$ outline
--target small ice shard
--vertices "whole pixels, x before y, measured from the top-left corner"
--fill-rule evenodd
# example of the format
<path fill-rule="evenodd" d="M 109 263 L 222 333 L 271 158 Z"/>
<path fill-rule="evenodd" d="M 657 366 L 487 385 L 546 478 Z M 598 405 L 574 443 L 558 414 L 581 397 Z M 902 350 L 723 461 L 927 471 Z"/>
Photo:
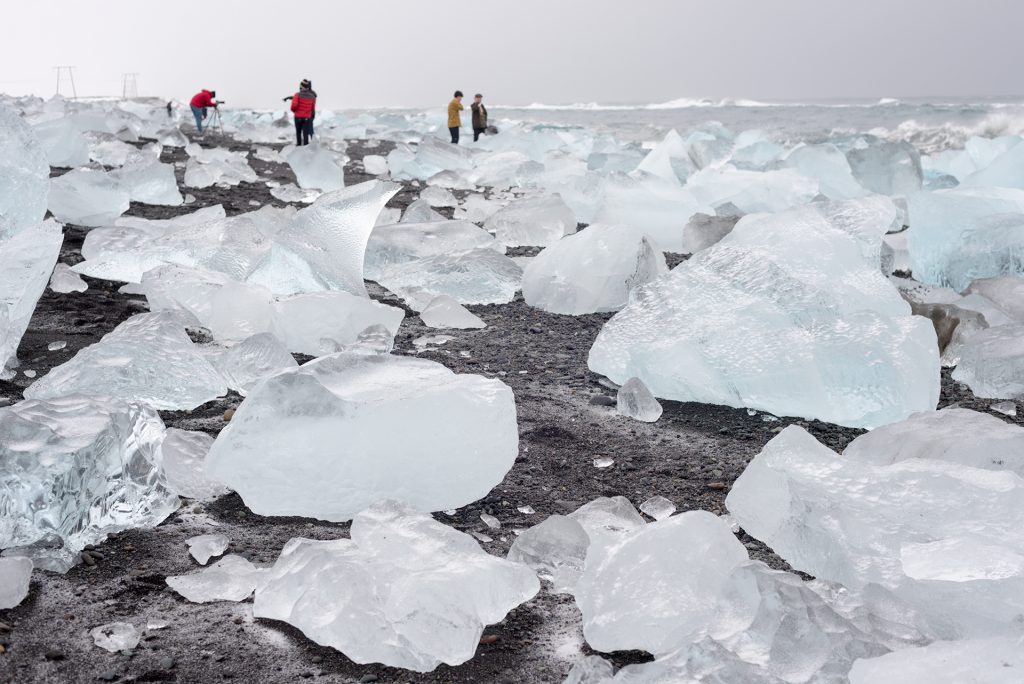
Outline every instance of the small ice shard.
<path fill-rule="evenodd" d="M 417 224 L 426 223 L 430 223 L 449 220 L 445 216 L 433 210 L 429 203 L 425 200 L 417 199 L 407 206 L 401 217 L 400 223 L 412 223 Z"/>
<path fill-rule="evenodd" d="M 441 187 L 431 186 L 420 192 L 420 199 L 426 202 L 432 207 L 454 207 L 459 203 L 451 192 Z"/>
<path fill-rule="evenodd" d="M 349 539 L 318 541 L 296 538 L 289 541 L 256 594 L 253 609 L 255 617 L 287 621 L 317 643 L 335 648 L 357 663 L 377 662 L 420 672 L 430 672 L 442 663 L 455 666 L 473 658 L 485 626 L 502 620 L 509 611 L 536 595 L 540 585 L 532 569 L 495 557 L 483 551 L 471 537 L 395 501 L 382 501 L 355 516 Z"/>
<path fill-rule="evenodd" d="M 466 221 L 454 221 L 442 220 L 425 223 L 412 223 L 406 222 L 390 225 L 375 225 L 367 245 L 364 267 L 366 279 L 376 280 L 387 267 L 412 261 L 421 258 L 480 248 L 487 248 L 503 254 L 503 247 L 486 231 Z"/>
<path fill-rule="evenodd" d="M 213 564 L 199 571 L 184 575 L 170 576 L 166 578 L 167 585 L 186 599 L 194 603 L 204 603 L 216 601 L 229 601 L 236 602 L 245 600 L 255 591 L 266 571 L 255 566 L 247 559 L 238 555 L 230 554 Z"/>
<path fill-rule="evenodd" d="M 479 541 L 483 543 L 488 543 L 493 542 L 493 538 L 487 535 L 477 531 L 471 531 L 470 535 L 475 538 Z"/>
<path fill-rule="evenodd" d="M 130 195 L 128 189 L 117 180 L 104 172 L 80 167 L 51 180 L 48 207 L 58 221 L 89 227 L 110 225 L 130 207 Z"/>
<path fill-rule="evenodd" d="M 445 295 L 440 295 L 431 300 L 429 304 L 420 313 L 420 318 L 427 327 L 438 328 L 475 329 L 486 327 L 486 323 L 476 315 L 472 313 L 452 298 Z"/>
<path fill-rule="evenodd" d="M 306 189 L 316 189 L 326 192 L 336 191 L 345 187 L 344 174 L 344 163 L 340 163 L 335 153 L 318 143 L 296 147 L 287 153 L 287 161 L 296 177 L 299 187 Z"/>
<path fill-rule="evenodd" d="M 0 557 L 0 611 L 16 607 L 28 595 L 33 567 L 33 562 L 30 558 L 13 556 L 14 557 Z"/>
<path fill-rule="evenodd" d="M 586 230 L 566 237 L 549 246 L 529 262 L 523 273 L 523 296 L 529 305 L 554 313 L 575 315 L 619 310 L 628 304 L 631 291 L 668 272 L 664 255 L 653 248 L 649 239 L 642 232 L 625 226 L 591 225 Z"/>
<path fill-rule="evenodd" d="M 280 371 L 297 367 L 297 363 L 283 343 L 270 333 L 258 333 L 227 349 L 210 356 L 210 362 L 223 376 L 228 387 L 237 391 L 244 396 L 261 380 Z"/>
<path fill-rule="evenodd" d="M 33 378 L 36 377 L 36 371 L 31 369 L 27 369 L 23 371 L 24 375 L 29 378 Z"/>
<path fill-rule="evenodd" d="M 569 517 L 555 514 L 550 516 L 540 523 L 524 531 L 515 539 L 507 555 L 508 560 L 526 565 L 538 572 L 541 578 L 552 582 L 554 593 L 569 593 L 583 571 L 585 556 L 592 540 L 579 522 Z"/>
<path fill-rule="evenodd" d="M 90 632 L 96 646 L 111 652 L 127 651 L 136 647 L 141 639 L 141 634 L 132 624 L 123 622 L 113 622 L 94 628 Z"/>
<path fill-rule="evenodd" d="M 301 515 L 342 522 L 381 498 L 401 496 L 422 511 L 436 511 L 462 506 L 481 498 L 506 475 L 518 453 L 518 434 L 513 394 L 503 382 L 474 375 L 457 375 L 438 363 L 416 358 L 343 352 L 326 356 L 266 379 L 242 402 L 230 424 L 220 434 L 209 454 L 206 472 L 238 492 L 253 511 L 263 515 Z M 398 431 L 381 428 L 395 419 L 408 428 Z M 282 472 L 278 467 L 284 458 L 291 465 Z"/>
<path fill-rule="evenodd" d="M 277 199 L 286 202 L 300 202 L 308 204 L 312 203 L 324 193 L 317 189 L 302 189 L 291 183 L 277 187 L 270 188 L 270 194 Z"/>
<path fill-rule="evenodd" d="M 63 340 L 58 340 L 60 341 L 55 341 L 48 344 L 48 351 L 55 351 L 63 349 L 67 346 L 67 342 Z"/>
<path fill-rule="evenodd" d="M 148 631 L 154 631 L 167 628 L 170 624 L 165 620 L 151 618 L 147 620 L 146 629 Z"/>
<path fill-rule="evenodd" d="M 500 521 L 494 516 L 487 513 L 481 513 L 480 518 L 490 529 L 500 529 L 501 525 Z"/>
<path fill-rule="evenodd" d="M 663 408 L 639 378 L 632 377 L 619 388 L 616 399 L 616 406 L 619 414 L 644 422 L 656 422 L 661 416 Z"/>
<path fill-rule="evenodd" d="M 179 501 L 166 485 L 160 465 L 160 444 L 164 437 L 164 426 L 154 409 L 103 397 L 66 396 L 49 401 L 26 400 L 0 410 L 0 511 L 0 548 L 25 547 L 39 568 L 64 572 L 78 562 L 79 551 L 106 538 L 108 532 L 155 526 L 178 507 Z M 56 546 L 30 547 L 50 535 L 55 537 Z"/>
<path fill-rule="evenodd" d="M 412 343 L 418 348 L 425 348 L 431 345 L 442 345 L 457 338 L 448 335 L 427 335 L 416 338 Z"/>
<path fill-rule="evenodd" d="M 1024 679 L 1024 652 L 1018 637 L 1000 637 L 988 639 L 969 639 L 954 641 L 940 641 L 871 658 L 861 658 L 854 663 L 849 675 L 849 684 L 905 684 L 917 682 L 932 684 L 962 684 L 968 682 L 991 684 L 1017 684 Z"/>
<path fill-rule="evenodd" d="M 28 326 L 39 299 L 45 290 L 63 241 L 61 226 L 51 219 L 39 224 L 21 230 L 9 238 L 0 241 L 0 372 L 11 361 L 16 358 L 16 351 Z"/>
<path fill-rule="evenodd" d="M 990 409 L 1007 416 L 1016 417 L 1017 413 L 1017 409 L 1016 404 L 1012 401 L 1003 401 L 990 405 Z"/>
<path fill-rule="evenodd" d="M 604 469 L 610 467 L 614 464 L 614 460 L 610 457 L 605 456 L 601 456 L 593 459 L 593 464 L 595 468 Z"/>
<path fill-rule="evenodd" d="M 201 565 L 206 565 L 210 558 L 221 555 L 228 548 L 230 541 L 226 536 L 218 534 L 207 534 L 191 537 L 185 541 L 193 558 Z"/>
<path fill-rule="evenodd" d="M 0 176 L 4 181 L 0 186 L 0 238 L 26 228 L 37 225 L 44 219 L 48 203 L 50 169 L 45 153 L 37 137 L 31 128 L 20 115 L 5 105 L 0 105 Z M 4 359 L 0 358 L 0 367 Z"/>
<path fill-rule="evenodd" d="M 965 341 L 960 349 L 960 360 L 952 375 L 954 380 L 965 383 L 978 398 L 1024 400 L 1024 324 L 1011 324 L 976 331 Z"/>
<path fill-rule="evenodd" d="M 640 511 L 644 513 L 657 521 L 665 519 L 671 516 L 676 510 L 675 504 L 665 497 L 660 495 L 656 495 L 641 503 L 639 507 Z"/>
<path fill-rule="evenodd" d="M 49 282 L 49 286 L 51 290 L 58 293 L 83 292 L 87 290 L 88 286 L 78 273 L 72 271 L 70 267 L 63 263 L 57 263 L 52 274 Z"/>
<path fill-rule="evenodd" d="M 531 515 L 535 513 L 535 511 L 532 506 L 525 505 L 517 507 L 517 511 L 525 515 Z"/>
<path fill-rule="evenodd" d="M 163 472 L 169 488 L 180 496 L 198 500 L 211 500 L 230 491 L 224 485 L 208 479 L 205 473 L 205 459 L 215 439 L 207 433 L 168 428 L 161 447 Z"/>
<path fill-rule="evenodd" d="M 467 251 L 436 255 L 385 268 L 376 281 L 402 298 L 415 310 L 423 310 L 437 295 L 447 295 L 461 304 L 499 304 L 511 302 L 521 285 L 522 271 L 511 259 L 489 248 L 478 248 Z"/>
<path fill-rule="evenodd" d="M 578 223 L 572 211 L 557 193 L 549 196 L 525 198 L 515 200 L 489 217 L 484 225 L 485 229 L 494 233 L 497 240 L 508 246 L 547 246 L 556 243 L 565 236 L 575 234 Z"/>
<path fill-rule="evenodd" d="M 178 320 L 168 312 L 135 315 L 122 323 L 96 343 L 80 350 L 71 360 L 50 370 L 48 374 L 25 390 L 26 399 L 50 399 L 76 393 L 98 393 L 133 401 L 141 401 L 161 410 L 189 410 L 225 394 L 227 390 L 222 377 L 196 349 Z"/>
<path fill-rule="evenodd" d="M 388 165 L 385 157 L 378 155 L 365 155 L 362 160 L 364 169 L 367 174 L 380 176 L 388 173 Z"/>

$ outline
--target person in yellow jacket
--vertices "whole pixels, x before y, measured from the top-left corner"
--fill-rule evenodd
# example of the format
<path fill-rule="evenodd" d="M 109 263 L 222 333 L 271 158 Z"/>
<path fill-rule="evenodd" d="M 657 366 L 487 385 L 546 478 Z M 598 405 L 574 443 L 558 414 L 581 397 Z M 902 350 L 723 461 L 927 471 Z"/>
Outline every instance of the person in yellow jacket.
<path fill-rule="evenodd" d="M 458 144 L 461 125 L 461 111 L 465 109 L 462 103 L 463 93 L 456 89 L 453 100 L 448 104 L 448 127 L 451 137 L 452 144 Z"/>

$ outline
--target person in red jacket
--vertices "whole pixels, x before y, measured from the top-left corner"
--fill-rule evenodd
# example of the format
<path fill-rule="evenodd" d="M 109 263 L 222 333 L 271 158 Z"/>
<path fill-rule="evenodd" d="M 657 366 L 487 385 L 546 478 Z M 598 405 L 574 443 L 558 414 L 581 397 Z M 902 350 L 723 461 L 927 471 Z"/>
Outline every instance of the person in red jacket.
<path fill-rule="evenodd" d="M 297 142 L 298 146 L 309 144 L 310 138 L 313 134 L 313 121 L 315 117 L 316 92 L 311 89 L 311 80 L 305 79 L 300 82 L 300 89 L 291 99 L 291 110 L 294 114 Z"/>
<path fill-rule="evenodd" d="M 192 97 L 190 104 L 192 112 L 195 118 L 198 132 L 202 135 L 202 122 L 207 116 L 207 107 L 217 107 L 218 105 L 215 100 L 217 91 L 204 89 Z"/>

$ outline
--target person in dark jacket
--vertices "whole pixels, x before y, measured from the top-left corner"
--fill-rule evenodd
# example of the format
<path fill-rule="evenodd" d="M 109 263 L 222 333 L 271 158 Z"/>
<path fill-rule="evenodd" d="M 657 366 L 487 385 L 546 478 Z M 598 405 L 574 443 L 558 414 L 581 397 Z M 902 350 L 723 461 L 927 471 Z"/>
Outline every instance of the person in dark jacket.
<path fill-rule="evenodd" d="M 474 136 L 474 142 L 478 140 L 480 135 L 486 132 L 488 125 L 488 116 L 486 108 L 482 102 L 482 94 L 477 93 L 471 106 L 472 114 L 472 124 Z"/>
<path fill-rule="evenodd" d="M 312 90 L 311 81 L 305 79 L 300 82 L 300 89 L 291 99 L 291 110 L 294 114 L 297 142 L 298 146 L 308 145 L 310 139 L 313 135 L 313 121 L 315 117 L 315 109 L 317 94 Z"/>
<path fill-rule="evenodd" d="M 202 135 L 202 122 L 207 116 L 207 108 L 212 107 L 216 108 L 218 105 L 215 100 L 217 91 L 204 89 L 191 98 L 190 107 L 195 118 L 198 132 Z"/>

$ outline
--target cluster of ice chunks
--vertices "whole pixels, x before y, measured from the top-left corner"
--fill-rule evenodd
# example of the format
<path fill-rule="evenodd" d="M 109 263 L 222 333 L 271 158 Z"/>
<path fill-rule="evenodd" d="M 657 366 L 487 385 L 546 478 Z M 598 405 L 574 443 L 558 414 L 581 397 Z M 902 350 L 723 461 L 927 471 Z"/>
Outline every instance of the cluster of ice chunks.
<path fill-rule="evenodd" d="M 869 427 L 899 420 L 917 411 L 934 409 L 939 396 L 939 357 L 934 330 L 928 321 L 910 315 L 910 307 L 879 271 L 880 239 L 892 221 L 895 209 L 887 198 L 868 198 L 817 204 L 772 215 L 745 216 L 721 242 L 695 255 L 666 275 L 634 291 L 629 304 L 605 325 L 590 351 L 589 367 L 619 384 L 637 376 L 657 397 L 760 409 L 779 415 L 796 415 L 856 427 Z"/>
<path fill-rule="evenodd" d="M 233 418 L 214 443 L 207 460 L 207 474 L 238 492 L 251 510 L 263 515 L 301 515 L 342 522 L 380 498 L 399 498 L 426 512 L 460 507 L 482 497 L 506 475 L 519 451 L 515 405 L 511 390 L 503 382 L 474 375 L 456 375 L 442 365 L 423 359 L 340 351 L 266 379 L 239 406 Z"/>
<path fill-rule="evenodd" d="M 178 507 L 178 499 L 166 484 L 161 468 L 161 442 L 164 437 L 164 425 L 154 410 L 146 406 L 98 396 L 68 395 L 50 400 L 28 400 L 0 409 L 0 511 L 0 548 L 32 558 L 37 567 L 63 572 L 78 562 L 79 552 L 88 544 L 100 543 L 108 533 L 130 528 L 155 526 Z"/>
<path fill-rule="evenodd" d="M 344 161 L 340 162 L 333 151 L 317 143 L 295 147 L 288 152 L 286 156 L 287 163 L 295 174 L 299 187 L 305 189 L 316 189 L 325 192 L 331 192 L 345 187 L 344 176 Z"/>
<path fill-rule="evenodd" d="M 64 223 L 93 227 L 108 225 L 112 223 L 130 207 L 130 193 L 127 187 L 109 173 L 85 168 L 77 168 L 51 180 L 48 202 L 48 207 L 56 219 Z"/>
<path fill-rule="evenodd" d="M 523 271 L 522 289 L 524 298 L 529 305 L 554 313 L 575 315 L 619 310 L 628 304 L 631 291 L 668 272 L 664 255 L 657 251 L 643 232 L 626 226 L 591 225 L 584 231 L 567 236 L 540 252 Z"/>
<path fill-rule="evenodd" d="M 952 639 L 1019 634 L 1019 617 L 1024 609 L 1021 562 L 1024 557 L 1024 463 L 1020 455 L 1024 440 L 1024 428 L 994 425 L 999 419 L 965 410 L 945 410 L 936 415 L 918 415 L 855 439 L 840 457 L 797 426 L 787 427 L 759 453 L 739 478 L 725 500 L 730 512 L 746 532 L 764 542 L 796 569 L 857 591 L 878 590 L 916 610 L 918 624 L 929 638 Z"/>
<path fill-rule="evenodd" d="M 523 270 L 508 257 L 490 247 L 478 247 L 465 251 L 441 253 L 390 266 L 382 270 L 377 277 L 378 283 L 404 299 L 411 308 L 420 311 L 438 295 L 447 295 L 461 304 L 499 304 L 511 302 L 521 285 Z"/>
<path fill-rule="evenodd" d="M 396 224 L 375 226 L 368 240 L 364 264 L 364 274 L 367 279 L 376 280 L 388 266 L 401 264 L 425 257 L 480 248 L 488 248 L 500 253 L 504 252 L 503 246 L 488 232 L 467 221 L 456 221 L 443 220 L 418 223 L 404 221 Z"/>
<path fill-rule="evenodd" d="M 242 182 L 255 183 L 258 177 L 247 161 L 247 153 L 236 153 L 223 148 L 204 148 L 193 142 L 188 144 L 185 149 L 189 156 L 185 169 L 184 185 L 194 188 L 206 188 L 217 184 L 236 186 Z"/>
<path fill-rule="evenodd" d="M 530 197 L 515 200 L 497 211 L 486 220 L 484 228 L 493 233 L 498 241 L 507 246 L 547 246 L 555 244 L 563 238 L 576 232 L 577 222 L 572 210 L 568 207 L 558 194 L 548 196 Z"/>
<path fill-rule="evenodd" d="M 408 506 L 392 501 L 382 501 L 355 515 L 349 539 L 318 541 L 296 538 L 287 543 L 275 565 L 267 571 L 255 595 L 253 616 L 289 622 L 317 643 L 335 648 L 357 663 L 376 662 L 420 672 L 433 671 L 439 664 L 457 665 L 472 659 L 485 626 L 502 620 L 509 611 L 533 597 L 540 589 L 536 575 L 527 567 L 495 557 L 483 551 L 472 537 L 442 524 Z"/>
<path fill-rule="evenodd" d="M 189 410 L 225 394 L 227 389 L 223 378 L 191 341 L 178 318 L 168 313 L 159 312 L 136 315 L 122 323 L 96 343 L 80 350 L 72 359 L 52 369 L 25 390 L 25 398 L 54 400 L 75 393 L 100 394 L 125 400 L 142 402 L 161 410 Z"/>
<path fill-rule="evenodd" d="M 5 178 L 0 188 L 0 238 L 6 237 L 21 229 L 33 226 L 43 220 L 48 204 L 49 182 L 49 166 L 44 152 L 35 134 L 19 115 L 4 105 L 0 105 L 0 177 Z"/>
<path fill-rule="evenodd" d="M 51 277 L 63 240 L 62 228 L 53 219 L 27 227 L 23 227 L 11 236 L 0 240 L 0 372 L 8 365 L 15 365 L 17 348 L 28 326 L 37 303 Z"/>

